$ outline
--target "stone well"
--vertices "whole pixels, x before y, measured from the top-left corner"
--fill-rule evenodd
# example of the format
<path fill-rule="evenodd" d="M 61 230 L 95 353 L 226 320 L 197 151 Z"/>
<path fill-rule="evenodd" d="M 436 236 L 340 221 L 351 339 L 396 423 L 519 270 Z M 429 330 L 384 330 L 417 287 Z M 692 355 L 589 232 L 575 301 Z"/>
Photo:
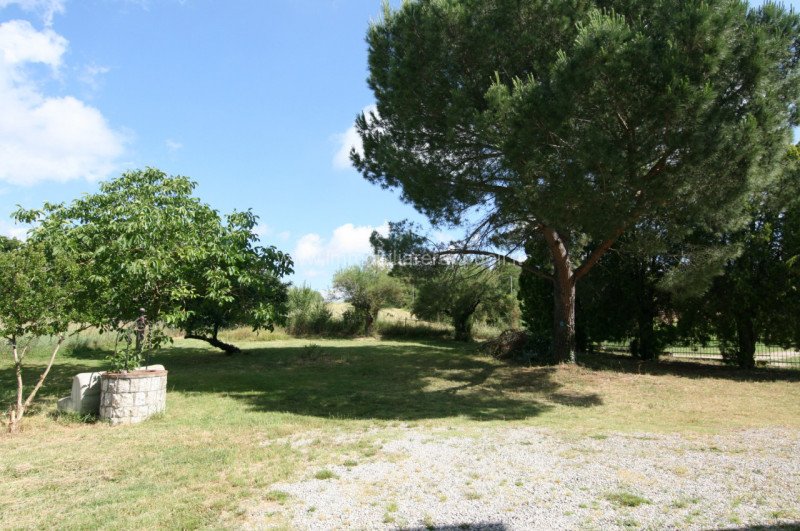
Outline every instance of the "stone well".
<path fill-rule="evenodd" d="M 103 373 L 101 377 L 100 418 L 109 421 L 112 425 L 133 424 L 140 422 L 157 413 L 164 412 L 166 404 L 167 370 L 137 370 L 125 373 Z"/>

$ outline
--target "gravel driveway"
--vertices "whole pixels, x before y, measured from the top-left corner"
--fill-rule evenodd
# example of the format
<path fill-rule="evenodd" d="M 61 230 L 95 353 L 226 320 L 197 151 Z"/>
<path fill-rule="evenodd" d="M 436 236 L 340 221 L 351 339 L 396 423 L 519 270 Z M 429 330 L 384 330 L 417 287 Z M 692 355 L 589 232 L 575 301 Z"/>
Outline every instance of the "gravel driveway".
<path fill-rule="evenodd" d="M 315 479 L 311 470 L 306 480 L 272 486 L 290 495 L 281 510 L 296 529 L 485 529 L 508 530 L 541 529 L 678 528 L 682 529 L 735 528 L 757 525 L 800 524 L 800 432 L 774 429 L 740 431 L 718 436 L 634 434 L 612 434 L 580 437 L 562 435 L 544 428 L 489 428 L 479 436 L 453 436 L 446 430 L 417 427 L 402 429 L 397 437 L 383 443 L 379 452 L 370 459 L 325 467 L 334 474 L 330 479 Z M 257 511 L 251 514 L 254 526 L 259 528 Z"/>

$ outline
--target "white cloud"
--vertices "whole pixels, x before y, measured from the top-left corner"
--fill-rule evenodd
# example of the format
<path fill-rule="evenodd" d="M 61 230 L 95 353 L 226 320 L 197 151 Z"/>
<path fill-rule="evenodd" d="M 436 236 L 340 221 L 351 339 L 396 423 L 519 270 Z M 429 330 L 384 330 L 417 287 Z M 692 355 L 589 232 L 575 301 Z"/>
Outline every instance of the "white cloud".
<path fill-rule="evenodd" d="M 88 87 L 91 91 L 95 92 L 99 90 L 101 86 L 102 75 L 109 73 L 111 69 L 108 67 L 92 63 L 84 66 L 78 76 L 78 79 Z"/>
<path fill-rule="evenodd" d="M 354 123 L 344 132 L 334 136 L 335 141 L 340 145 L 333 158 L 333 167 L 338 170 L 344 170 L 352 168 L 350 157 L 351 150 L 355 149 L 357 153 L 363 154 L 363 144 Z M 375 105 L 369 105 L 363 109 L 363 112 L 368 118 L 371 113 L 377 113 L 377 109 Z"/>
<path fill-rule="evenodd" d="M 167 149 L 170 153 L 174 153 L 183 148 L 183 144 L 180 142 L 173 139 L 167 139 L 165 142 Z"/>
<path fill-rule="evenodd" d="M 253 234 L 263 241 L 267 238 L 274 241 L 276 239 L 285 242 L 289 240 L 291 236 L 291 231 L 286 231 L 276 232 L 275 228 L 269 225 L 262 223 L 258 223 L 253 230 Z"/>
<path fill-rule="evenodd" d="M 52 97 L 44 94 L 41 83 L 28 72 L 31 65 L 44 65 L 50 68 L 52 75 L 57 76 L 69 42 L 51 29 L 37 30 L 28 21 L 12 20 L 0 24 L 0 181 L 21 185 L 29 185 L 44 181 L 66 181 L 79 178 L 94 180 L 105 177 L 116 168 L 116 161 L 123 153 L 125 140 L 122 134 L 110 128 L 100 111 L 71 96 Z M 43 2 L 15 2 L 23 6 L 44 6 Z M 47 3 L 53 10 L 62 4 Z"/>
<path fill-rule="evenodd" d="M 253 228 L 252 233 L 260 239 L 272 233 L 273 231 L 271 227 L 263 223 L 259 223 Z"/>
<path fill-rule="evenodd" d="M 26 226 L 17 225 L 16 223 L 12 224 L 7 222 L 3 220 L 0 220 L 0 235 L 15 238 L 21 240 L 27 240 L 27 232 L 30 227 Z"/>
<path fill-rule="evenodd" d="M 60 14 L 64 12 L 64 0 L 0 0 L 0 10 L 14 4 L 24 11 L 37 13 L 41 16 L 45 25 L 49 27 L 53 25 L 53 19 L 55 14 Z"/>
<path fill-rule="evenodd" d="M 28 62 L 45 64 L 55 69 L 61 66 L 61 59 L 67 48 L 68 44 L 67 40 L 49 28 L 42 31 L 36 30 L 28 21 L 20 20 L 11 20 L 0 25 L 0 52 L 2 56 L 1 60 L 4 65 L 4 70 L 8 69 L 10 74 L 15 74 L 13 66 Z"/>
<path fill-rule="evenodd" d="M 296 246 L 291 255 L 297 264 L 336 265 L 340 266 L 361 261 L 373 253 L 368 239 L 374 230 L 382 234 L 388 234 L 388 223 L 378 226 L 356 226 L 351 223 L 347 223 L 334 229 L 330 237 L 326 239 L 315 233 L 307 234 L 298 239 Z"/>
<path fill-rule="evenodd" d="M 295 248 L 292 254 L 294 261 L 299 264 L 302 263 L 310 263 L 315 261 L 323 254 L 324 244 L 321 237 L 318 234 L 310 233 L 303 236 L 299 239 Z"/>

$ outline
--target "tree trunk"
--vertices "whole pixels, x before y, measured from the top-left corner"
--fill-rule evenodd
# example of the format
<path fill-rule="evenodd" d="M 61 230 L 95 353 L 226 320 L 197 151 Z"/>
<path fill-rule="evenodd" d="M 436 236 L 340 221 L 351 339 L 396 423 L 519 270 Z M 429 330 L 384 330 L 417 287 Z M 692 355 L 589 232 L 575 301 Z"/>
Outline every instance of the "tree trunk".
<path fill-rule="evenodd" d="M 13 355 L 17 388 L 15 404 L 9 408 L 8 432 L 12 433 L 18 431 L 23 409 L 23 391 L 22 368 L 22 361 L 19 354 L 15 336 L 11 340 L 11 344 Z"/>
<path fill-rule="evenodd" d="M 754 329 L 754 325 L 751 317 L 747 315 L 738 315 L 736 319 L 738 348 L 737 349 L 737 361 L 740 368 L 749 369 L 755 367 L 755 357 L 756 337 Z"/>
<path fill-rule="evenodd" d="M 638 310 L 637 315 L 635 346 L 633 344 L 631 350 L 633 356 L 643 360 L 657 360 L 660 353 L 660 347 L 657 340 L 654 322 L 657 316 L 652 304 L 647 301 L 642 301 Z"/>
<path fill-rule="evenodd" d="M 460 315 L 455 317 L 453 321 L 455 333 L 454 336 L 455 340 L 460 341 L 468 342 L 472 340 L 472 336 L 471 315 L 464 316 Z"/>
<path fill-rule="evenodd" d="M 554 269 L 554 307 L 553 352 L 556 363 L 576 363 L 576 337 L 575 322 L 576 292 L 575 288 L 576 278 L 572 266 L 568 250 L 564 242 L 556 231 L 545 227 L 543 234 L 548 245 Z"/>
<path fill-rule="evenodd" d="M 365 315 L 365 335 L 369 337 L 372 333 L 374 323 L 376 320 L 376 316 L 371 311 L 367 311 Z"/>
<path fill-rule="evenodd" d="M 16 404 L 9 410 L 9 422 L 8 431 L 12 433 L 17 432 L 22 419 L 26 410 L 32 403 L 36 395 L 42 386 L 51 369 L 57 354 L 66 337 L 60 335 L 49 359 L 48 363 L 28 397 L 23 403 L 22 359 L 25 352 L 24 348 L 22 356 L 18 352 L 16 342 L 12 339 L 12 345 L 14 357 L 17 386 L 17 395 Z"/>
<path fill-rule="evenodd" d="M 192 334 L 186 334 L 185 337 L 187 339 L 195 339 L 204 341 L 219 349 L 223 350 L 226 354 L 230 355 L 241 352 L 241 349 L 231 344 L 226 343 L 214 337 L 205 336 Z"/>
<path fill-rule="evenodd" d="M 554 318 L 553 349 L 555 360 L 560 363 L 575 363 L 576 359 L 575 348 L 576 344 L 575 329 L 575 286 L 571 281 L 565 286 L 560 285 L 557 280 L 554 284 L 554 301 L 555 305 Z"/>
<path fill-rule="evenodd" d="M 462 313 L 456 312 L 453 314 L 454 336 L 455 340 L 468 342 L 472 340 L 472 317 L 481 301 L 478 301 L 463 309 Z"/>

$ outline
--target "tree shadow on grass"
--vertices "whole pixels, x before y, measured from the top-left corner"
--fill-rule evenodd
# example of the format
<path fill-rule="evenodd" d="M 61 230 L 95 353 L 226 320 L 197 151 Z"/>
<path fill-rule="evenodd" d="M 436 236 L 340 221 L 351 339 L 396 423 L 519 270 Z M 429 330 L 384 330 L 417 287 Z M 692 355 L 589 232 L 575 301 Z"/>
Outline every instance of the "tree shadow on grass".
<path fill-rule="evenodd" d="M 579 354 L 578 361 L 579 365 L 595 371 L 607 371 L 619 373 L 657 375 L 655 376 L 675 376 L 696 379 L 709 378 L 748 382 L 773 382 L 777 381 L 800 382 L 800 370 L 792 369 L 768 368 L 758 368 L 745 370 L 734 367 L 696 361 L 676 360 L 645 361 L 635 359 L 630 356 L 606 353 Z"/>
<path fill-rule="evenodd" d="M 356 345 L 347 346 L 275 347 L 248 350 L 249 355 L 221 357 L 199 349 L 171 349 L 170 353 L 153 361 L 165 364 L 170 371 L 169 388 L 186 393 L 219 392 L 246 403 L 256 411 L 287 412 L 303 415 L 349 419 L 416 420 L 459 416 L 479 420 L 522 419 L 536 416 L 552 408 L 553 404 L 526 396 L 509 396 L 504 389 L 486 383 L 502 365 L 441 343 Z M 552 371 L 540 371 L 528 376 L 528 388 L 537 392 L 556 393 L 560 386 L 551 379 Z"/>

